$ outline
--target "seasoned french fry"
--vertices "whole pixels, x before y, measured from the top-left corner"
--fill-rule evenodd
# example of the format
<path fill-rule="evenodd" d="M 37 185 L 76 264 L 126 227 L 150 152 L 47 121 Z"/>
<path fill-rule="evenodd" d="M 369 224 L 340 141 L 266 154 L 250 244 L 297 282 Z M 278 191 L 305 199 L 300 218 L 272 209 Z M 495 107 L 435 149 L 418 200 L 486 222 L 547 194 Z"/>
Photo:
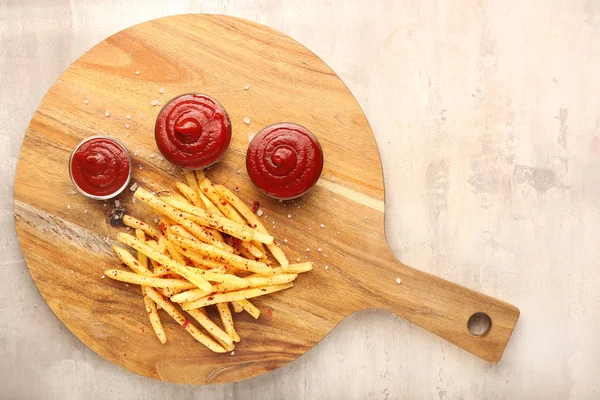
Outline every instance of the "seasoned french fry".
<path fill-rule="evenodd" d="M 197 189 L 195 190 L 193 189 L 189 186 L 181 182 L 176 182 L 176 185 L 178 189 L 185 197 L 190 203 L 196 206 L 202 207 L 204 205 L 203 204 L 198 195 Z"/>
<path fill-rule="evenodd" d="M 264 234 L 269 234 L 267 230 L 260 220 L 245 203 L 228 189 L 222 185 L 215 185 L 214 187 L 217 192 L 224 198 L 245 218 L 248 223 L 258 231 Z M 274 243 L 265 243 L 275 258 L 280 264 L 283 269 L 288 270 L 289 262 L 281 249 Z"/>
<path fill-rule="evenodd" d="M 113 245 L 112 247 L 114 252 L 123 263 L 137 274 L 150 277 L 153 276 L 152 272 L 146 267 L 145 267 L 138 262 L 132 254 L 125 249 Z"/>
<path fill-rule="evenodd" d="M 240 306 L 250 314 L 253 318 L 257 319 L 260 315 L 260 310 L 256 307 L 249 301 L 246 299 L 242 299 L 237 302 Z"/>
<path fill-rule="evenodd" d="M 191 290 L 185 291 L 175 295 L 169 297 L 171 301 L 176 303 L 180 303 L 192 301 L 202 298 L 210 294 L 199 289 L 193 289 Z"/>
<path fill-rule="evenodd" d="M 199 190 L 198 195 L 206 210 L 210 212 L 214 215 L 216 216 L 225 217 L 219 209 L 205 196 L 203 192 Z"/>
<path fill-rule="evenodd" d="M 257 297 L 293 287 L 293 282 L 280 285 L 257 288 L 246 289 L 233 292 L 212 294 L 203 298 L 190 302 L 186 302 L 182 304 L 182 308 L 185 310 L 193 309 L 219 303 L 235 301 Z"/>
<path fill-rule="evenodd" d="M 244 309 L 240 304 L 239 302 L 236 301 L 232 302 L 231 303 L 232 307 L 234 312 L 236 313 L 240 313 L 245 310 Z"/>
<path fill-rule="evenodd" d="M 166 240 L 165 244 L 165 248 L 167 252 L 171 257 L 173 260 L 181 264 L 182 265 L 187 265 L 187 262 L 179 252 L 175 246 L 168 240 Z"/>
<path fill-rule="evenodd" d="M 165 288 L 169 287 L 176 288 L 190 289 L 195 287 L 195 285 L 183 280 L 158 278 L 145 276 L 121 270 L 110 269 L 103 272 L 105 276 L 117 281 L 152 287 L 158 287 Z"/>
<path fill-rule="evenodd" d="M 198 183 L 205 178 L 205 174 L 204 174 L 203 170 L 199 169 L 194 171 L 195 173 L 196 178 Z"/>
<path fill-rule="evenodd" d="M 142 253 L 138 253 L 138 261 L 141 266 L 146 269 L 148 269 L 148 258 Z M 146 242 L 146 236 L 143 230 L 139 229 L 136 229 L 135 231 L 137 239 L 141 241 L 142 242 Z"/>
<path fill-rule="evenodd" d="M 149 288 L 147 294 L 156 304 L 160 306 L 195 339 L 213 351 L 219 353 L 223 353 L 227 351 L 225 349 L 208 336 L 203 333 L 187 320 L 187 318 L 168 301 L 163 298 L 156 290 Z"/>
<path fill-rule="evenodd" d="M 230 336 L 204 314 L 198 310 L 194 309 L 187 312 L 204 328 L 216 339 L 220 340 L 220 341 L 229 345 L 233 344 L 233 338 Z"/>
<path fill-rule="evenodd" d="M 176 262 L 154 250 L 145 244 L 140 242 L 132 236 L 121 232 L 118 235 L 118 240 L 122 243 L 142 252 L 150 258 L 158 262 L 191 282 L 201 289 L 207 291 L 211 290 L 212 286 L 201 276 L 199 274 L 188 267 Z"/>
<path fill-rule="evenodd" d="M 232 338 L 234 342 L 239 342 L 240 338 L 235 329 L 231 312 L 228 303 L 218 303 L 217 306 L 223 325 L 227 334 Z"/>
<path fill-rule="evenodd" d="M 311 262 L 303 262 L 305 263 L 289 264 L 289 265 L 286 271 L 281 267 L 275 267 L 274 269 L 276 274 L 298 274 L 310 271 L 313 269 L 313 263 Z"/>
<path fill-rule="evenodd" d="M 266 264 L 262 262 L 253 260 L 249 260 L 214 247 L 201 242 L 197 240 L 193 240 L 179 237 L 174 235 L 169 235 L 168 239 L 179 245 L 183 249 L 192 251 L 215 260 L 222 261 L 235 267 L 244 270 L 250 271 L 264 275 L 274 275 L 274 270 Z"/>
<path fill-rule="evenodd" d="M 165 344 L 167 341 L 166 335 L 158 314 L 156 303 L 146 294 L 147 288 L 143 287 L 144 297 L 143 296 L 144 303 L 149 319 L 151 325 L 157 337 L 162 344 Z"/>
<path fill-rule="evenodd" d="M 135 229 L 140 229 L 150 236 L 156 239 L 160 238 L 160 233 L 156 229 L 142 221 L 135 218 L 129 215 L 123 215 L 123 222 L 125 225 Z"/>
<path fill-rule="evenodd" d="M 198 181 L 197 181 L 195 172 L 191 170 L 184 170 L 184 174 L 187 182 L 187 184 L 193 191 L 197 191 L 198 189 Z"/>
<path fill-rule="evenodd" d="M 168 268 L 167 268 L 154 260 L 150 259 L 151 263 L 153 266 L 153 272 L 154 276 L 159 277 L 164 275 L 169 272 Z M 158 244 L 154 250 L 161 254 L 166 255 L 166 237 L 161 237 L 158 242 Z"/>

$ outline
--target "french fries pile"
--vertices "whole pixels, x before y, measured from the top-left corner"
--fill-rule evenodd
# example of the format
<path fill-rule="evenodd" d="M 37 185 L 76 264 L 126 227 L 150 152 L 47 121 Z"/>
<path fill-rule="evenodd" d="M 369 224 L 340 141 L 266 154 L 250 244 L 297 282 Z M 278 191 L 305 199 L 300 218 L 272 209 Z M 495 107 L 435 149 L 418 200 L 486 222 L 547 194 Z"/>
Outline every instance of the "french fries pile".
<path fill-rule="evenodd" d="M 261 313 L 248 299 L 291 288 L 298 274 L 312 270 L 312 263 L 289 264 L 285 255 L 253 211 L 233 193 L 222 185 L 213 185 L 202 171 L 184 171 L 187 183 L 175 182 L 180 194 L 166 193 L 156 195 L 139 186 L 133 197 L 147 205 L 161 217 L 156 228 L 129 215 L 123 217 L 124 224 L 135 229 L 135 236 L 122 232 L 118 234 L 118 242 L 137 250 L 137 258 L 123 247 L 113 246 L 114 253 L 132 272 L 114 269 L 105 270 L 105 276 L 118 281 L 140 285 L 146 310 L 151 325 L 158 339 L 164 344 L 167 340 L 158 312 L 161 308 L 199 342 L 217 353 L 232 351 L 240 338 L 235 329 L 230 304 L 236 314 L 245 311 L 256 319 Z M 212 321 L 207 315 L 205 308 L 216 304 L 223 328 Z M 206 332 L 195 326 L 189 319 L 195 320 Z M 270 252 L 277 266 L 268 257 L 266 248 Z M 187 317 L 180 308 L 191 317 Z"/>

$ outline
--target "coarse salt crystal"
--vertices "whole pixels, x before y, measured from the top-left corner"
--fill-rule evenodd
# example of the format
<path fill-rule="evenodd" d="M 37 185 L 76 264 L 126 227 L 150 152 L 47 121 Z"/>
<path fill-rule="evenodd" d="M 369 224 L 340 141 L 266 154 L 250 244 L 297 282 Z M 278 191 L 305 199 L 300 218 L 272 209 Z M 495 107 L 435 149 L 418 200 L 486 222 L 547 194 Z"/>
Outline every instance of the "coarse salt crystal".
<path fill-rule="evenodd" d="M 403 283 L 402 282 L 400 278 L 398 276 L 396 279 L 396 283 L 399 284 Z"/>
<path fill-rule="evenodd" d="M 129 120 L 131 119 L 131 115 L 129 114 L 125 117 Z"/>
<path fill-rule="evenodd" d="M 130 125 L 131 124 L 126 123 L 128 124 L 125 124 L 125 128 L 128 129 L 129 129 Z"/>
<path fill-rule="evenodd" d="M 336 179 L 334 178 L 336 177 L 332 177 L 331 180 L 333 182 L 335 182 Z"/>
<path fill-rule="evenodd" d="M 256 135 L 256 133 L 251 132 L 249 133 L 248 134 L 248 141 L 251 142 Z"/>
<path fill-rule="evenodd" d="M 135 74 L 138 75 L 140 74 L 140 71 L 136 71 Z"/>
<path fill-rule="evenodd" d="M 292 218 L 292 216 L 293 215 L 289 214 L 288 213 L 287 218 Z"/>
<path fill-rule="evenodd" d="M 257 212 L 257 214 L 259 217 L 263 215 L 263 211 L 262 209 L 258 209 Z"/>
<path fill-rule="evenodd" d="M 66 131 L 63 133 L 66 135 L 68 135 L 68 132 Z"/>
<path fill-rule="evenodd" d="M 87 208 L 86 210 L 83 211 L 85 215 L 86 214 L 88 213 L 88 212 Z"/>
<path fill-rule="evenodd" d="M 296 257 L 296 262 L 300 262 L 301 259 L 298 257 L 297 259 Z"/>
<path fill-rule="evenodd" d="M 115 200 L 115 205 L 116 207 L 120 207 L 120 200 Z"/>
<path fill-rule="evenodd" d="M 129 132 L 126 132 L 125 136 L 128 137 L 130 136 Z"/>
<path fill-rule="evenodd" d="M 70 209 L 71 207 L 69 203 L 67 206 L 67 209 Z"/>
<path fill-rule="evenodd" d="M 155 156 L 156 155 L 152 154 L 151 153 L 150 158 L 155 158 Z"/>
<path fill-rule="evenodd" d="M 163 89 L 162 87 L 158 89 L 159 93 L 163 94 L 164 92 L 164 87 Z"/>
<path fill-rule="evenodd" d="M 306 251 L 309 252 L 311 250 L 308 248 L 306 248 Z"/>
<path fill-rule="evenodd" d="M 86 104 L 88 104 L 88 100 L 84 100 L 84 104 L 88 105 Z"/>
<path fill-rule="evenodd" d="M 320 224 L 321 229 L 322 228 L 325 228 L 325 225 L 324 224 Z"/>
<path fill-rule="evenodd" d="M 71 194 L 74 195 L 77 193 L 75 190 L 71 190 Z"/>
<path fill-rule="evenodd" d="M 245 85 L 243 88 L 244 90 L 248 90 L 250 86 L 249 85 Z"/>
<path fill-rule="evenodd" d="M 364 219 L 367 220 L 369 218 L 366 216 L 364 216 Z"/>
<path fill-rule="evenodd" d="M 133 195 L 132 197 L 132 203 L 135 204 L 136 203 L 136 199 Z M 129 226 L 128 229 L 129 231 Z"/>
<path fill-rule="evenodd" d="M 284 242 L 287 243 L 288 241 L 287 237 L 286 239 L 285 237 Z"/>
<path fill-rule="evenodd" d="M 164 157 L 161 156 L 157 158 L 160 160 L 161 161 L 165 160 L 164 159 Z"/>
<path fill-rule="evenodd" d="M 332 199 L 335 200 L 333 201 L 337 203 L 338 202 L 337 198 Z"/>
<path fill-rule="evenodd" d="M 327 264 L 325 267 L 326 271 L 328 268 Z"/>
<path fill-rule="evenodd" d="M 321 252 L 322 250 L 323 249 L 319 247 L 317 250 L 319 251 L 317 252 Z"/>
<path fill-rule="evenodd" d="M 152 99 L 151 105 L 154 106 L 158 105 L 158 101 L 159 100 L 155 99 L 153 101 Z"/>
<path fill-rule="evenodd" d="M 130 190 L 133 192 L 137 189 L 138 185 L 137 183 L 133 183 L 135 184 L 131 185 Z"/>
<path fill-rule="evenodd" d="M 104 115 L 106 116 L 104 117 L 109 117 L 110 116 L 110 112 L 107 110 L 106 110 Z"/>
<path fill-rule="evenodd" d="M 134 157 L 135 155 L 137 158 L 138 154 L 138 150 L 137 149 L 134 153 Z"/>
<path fill-rule="evenodd" d="M 147 179 L 146 178 L 142 178 L 142 182 L 145 183 L 147 182 Z"/>
<path fill-rule="evenodd" d="M 249 123 L 250 125 L 251 119 L 248 117 L 244 117 L 243 120 L 244 123 L 248 125 Z"/>
<path fill-rule="evenodd" d="M 235 351 L 232 351 L 230 354 L 233 356 L 234 354 L 235 356 Z"/>
<path fill-rule="evenodd" d="M 235 173 L 240 174 L 241 170 L 239 169 L 235 171 L 237 172 Z"/>
<path fill-rule="evenodd" d="M 143 169 L 142 165 L 140 165 L 139 168 L 141 171 Z"/>
<path fill-rule="evenodd" d="M 103 275 L 102 274 L 101 279 L 104 279 L 105 277 L 105 275 Z"/>
<path fill-rule="evenodd" d="M 110 243 L 110 239 L 107 235 L 104 240 L 107 244 Z"/>

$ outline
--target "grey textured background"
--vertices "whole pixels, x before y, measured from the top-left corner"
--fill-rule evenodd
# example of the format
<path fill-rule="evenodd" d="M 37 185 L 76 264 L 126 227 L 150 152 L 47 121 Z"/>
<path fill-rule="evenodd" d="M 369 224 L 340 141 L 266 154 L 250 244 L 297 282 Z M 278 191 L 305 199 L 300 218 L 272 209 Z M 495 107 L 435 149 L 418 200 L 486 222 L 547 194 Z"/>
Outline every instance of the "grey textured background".
<path fill-rule="evenodd" d="M 357 398 L 490 399 L 588 399 L 600 397 L 600 270 L 599 265 L 600 204 L 600 1 L 461 0 L 413 1 L 187 1 L 2 1 L 0 8 L 0 277 L 0 398 L 177 399 Z M 500 365 L 490 365 L 385 311 L 366 311 L 349 317 L 321 343 L 297 361 L 267 375 L 239 383 L 207 387 L 193 387 L 157 382 L 128 372 L 100 358 L 71 335 L 43 302 L 24 264 L 14 229 L 12 202 L 15 165 L 25 128 L 40 100 L 62 71 L 91 46 L 121 29 L 152 18 L 187 12 L 225 13 L 254 20 L 287 33 L 321 56 L 346 82 L 366 112 L 380 148 L 386 180 L 386 230 L 391 247 L 405 263 L 513 303 L 522 309 L 521 319 Z"/>

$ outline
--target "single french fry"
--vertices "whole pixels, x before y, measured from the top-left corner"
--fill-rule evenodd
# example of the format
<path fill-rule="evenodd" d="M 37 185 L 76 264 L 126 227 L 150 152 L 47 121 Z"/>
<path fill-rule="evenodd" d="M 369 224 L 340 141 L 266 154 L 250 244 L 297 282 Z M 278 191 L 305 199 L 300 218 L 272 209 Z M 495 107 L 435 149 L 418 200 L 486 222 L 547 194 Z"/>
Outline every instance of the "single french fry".
<path fill-rule="evenodd" d="M 256 307 L 249 301 L 247 299 L 243 299 L 236 302 L 254 318 L 257 319 L 260 315 L 260 310 Z"/>
<path fill-rule="evenodd" d="M 257 297 L 293 287 L 293 282 L 291 282 L 286 284 L 257 288 L 246 289 L 232 292 L 212 294 L 203 298 L 190 302 L 186 302 L 182 304 L 182 308 L 185 310 L 193 309 L 219 303 L 235 301 Z"/>
<path fill-rule="evenodd" d="M 158 305 L 159 305 L 196 340 L 204 345 L 214 352 L 219 353 L 223 353 L 227 351 L 224 348 L 199 330 L 192 324 L 187 319 L 179 310 L 177 310 L 173 304 L 163 298 L 156 290 L 149 288 L 147 291 L 148 296 Z"/>
<path fill-rule="evenodd" d="M 197 189 L 195 190 L 193 189 L 189 186 L 181 182 L 176 182 L 176 186 L 178 189 L 191 204 L 202 207 L 204 205 L 203 204 L 198 195 Z"/>
<path fill-rule="evenodd" d="M 227 252 L 196 240 L 194 240 L 183 238 L 173 235 L 169 235 L 168 239 L 174 241 L 183 249 L 192 251 L 215 260 L 221 261 L 231 265 L 239 269 L 250 271 L 264 275 L 274 275 L 274 270 L 263 262 L 247 259 Z"/>
<path fill-rule="evenodd" d="M 138 253 L 138 261 L 141 266 L 146 269 L 148 269 L 148 258 L 142 253 Z M 139 229 L 136 229 L 135 231 L 137 239 L 141 241 L 142 242 L 146 242 L 146 236 L 143 230 Z"/>
<path fill-rule="evenodd" d="M 234 342 L 239 342 L 240 338 L 235 329 L 231 312 L 228 303 L 222 303 L 216 304 L 226 333 L 232 338 Z"/>
<path fill-rule="evenodd" d="M 212 289 L 212 285 L 201 276 L 191 269 L 183 265 L 152 249 L 148 246 L 140 242 L 132 236 L 121 232 L 118 235 L 118 240 L 122 243 L 142 252 L 152 259 L 158 262 L 191 282 L 199 288 L 203 290 L 208 291 Z"/>
<path fill-rule="evenodd" d="M 269 236 L 269 233 L 258 217 L 242 200 L 223 185 L 215 185 L 215 190 L 233 206 L 246 220 L 249 224 L 251 226 L 258 231 Z M 287 270 L 289 263 L 284 253 L 274 242 L 270 243 L 265 243 L 267 247 L 284 270 Z"/>
<path fill-rule="evenodd" d="M 275 267 L 274 270 L 276 274 L 298 274 L 310 271 L 313 269 L 313 263 L 311 262 L 305 262 L 303 263 L 289 264 L 289 265 L 286 271 L 281 267 Z"/>
<path fill-rule="evenodd" d="M 210 212 L 214 215 L 222 217 L 225 217 L 219 209 L 205 196 L 203 192 L 199 190 L 198 195 L 206 210 Z"/>
<path fill-rule="evenodd" d="M 153 272 L 154 276 L 159 277 L 164 275 L 169 272 L 168 268 L 167 268 L 154 260 L 150 259 L 151 263 L 153 266 Z M 157 251 L 157 252 L 161 254 L 166 255 L 166 239 L 163 235 L 158 241 L 157 247 L 153 249 Z"/>
<path fill-rule="evenodd" d="M 138 274 L 149 277 L 153 276 L 152 272 L 146 267 L 140 264 L 138 260 L 129 252 L 125 249 L 114 245 L 112 247 L 114 252 L 123 263 L 133 271 Z"/>
<path fill-rule="evenodd" d="M 187 184 L 192 190 L 197 191 L 198 189 L 198 181 L 197 181 L 195 172 L 191 170 L 184 170 L 184 174 L 187 182 Z"/>
<path fill-rule="evenodd" d="M 165 344 L 167 341 L 166 335 L 159 316 L 158 313 L 156 304 L 146 293 L 147 289 L 143 287 L 144 297 L 143 296 L 144 303 L 149 320 L 152 327 L 157 337 L 162 344 Z"/>
<path fill-rule="evenodd" d="M 262 243 L 255 240 L 251 240 L 253 241 L 251 243 L 255 246 L 263 253 L 264 257 L 266 257 L 266 251 L 263 244 Z"/>
<path fill-rule="evenodd" d="M 123 282 L 152 287 L 159 287 L 164 288 L 171 287 L 176 288 L 191 289 L 195 287 L 195 285 L 183 280 L 158 278 L 145 276 L 121 270 L 110 269 L 104 271 L 104 275 L 109 278 Z"/>
<path fill-rule="evenodd" d="M 253 257 L 258 258 L 264 258 L 267 256 L 257 248 L 252 242 L 244 241 L 240 243 L 240 247 L 246 251 L 247 253 Z"/>
<path fill-rule="evenodd" d="M 230 336 L 204 314 L 198 310 L 194 309 L 187 312 L 207 331 L 216 339 L 220 340 L 220 341 L 229 345 L 233 344 L 233 338 Z"/>
<path fill-rule="evenodd" d="M 240 303 L 236 301 L 232 302 L 231 303 L 232 307 L 234 312 L 236 313 L 240 313 L 245 310 L 244 309 Z"/>
<path fill-rule="evenodd" d="M 196 178 L 198 183 L 205 178 L 205 174 L 204 174 L 203 170 L 199 169 L 194 171 L 195 173 Z"/>
<path fill-rule="evenodd" d="M 194 289 L 185 291 L 178 294 L 174 295 L 169 298 L 172 302 L 179 303 L 187 302 L 196 300 L 204 297 L 210 294 L 199 289 Z"/>
<path fill-rule="evenodd" d="M 134 229 L 140 229 L 150 236 L 156 239 L 160 238 L 160 233 L 156 229 L 144 222 L 133 217 L 129 215 L 123 215 L 123 221 L 124 225 L 128 226 Z"/>

